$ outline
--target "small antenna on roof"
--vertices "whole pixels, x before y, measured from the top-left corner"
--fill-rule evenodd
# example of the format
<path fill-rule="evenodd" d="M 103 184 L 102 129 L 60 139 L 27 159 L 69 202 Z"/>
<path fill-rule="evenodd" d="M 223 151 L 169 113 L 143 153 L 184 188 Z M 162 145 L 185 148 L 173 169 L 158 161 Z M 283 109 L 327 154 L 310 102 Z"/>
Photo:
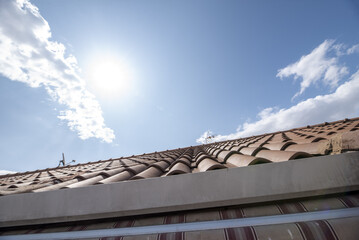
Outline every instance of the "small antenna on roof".
<path fill-rule="evenodd" d="M 76 162 L 76 160 L 72 160 L 70 163 L 66 164 L 65 157 L 64 153 L 62 153 L 62 160 L 59 160 L 59 163 L 57 167 L 60 167 L 61 163 L 63 165 L 61 166 L 66 166 L 71 164 L 72 162 Z"/>
<path fill-rule="evenodd" d="M 210 135 L 206 137 L 206 144 L 210 142 L 212 142 L 210 141 L 216 137 L 214 135 Z"/>

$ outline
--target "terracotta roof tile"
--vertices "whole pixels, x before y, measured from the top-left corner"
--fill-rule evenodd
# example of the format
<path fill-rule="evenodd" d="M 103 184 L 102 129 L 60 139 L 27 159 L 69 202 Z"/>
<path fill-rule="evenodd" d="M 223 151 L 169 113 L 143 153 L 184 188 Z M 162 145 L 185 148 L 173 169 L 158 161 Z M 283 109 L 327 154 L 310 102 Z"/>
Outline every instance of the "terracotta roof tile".
<path fill-rule="evenodd" d="M 229 163 L 238 167 L 241 167 L 255 164 L 260 163 L 267 163 L 272 161 L 269 161 L 269 160 L 257 157 L 247 155 L 237 154 L 233 154 L 227 159 L 227 163 Z"/>
<path fill-rule="evenodd" d="M 261 158 L 267 159 L 273 162 L 277 162 L 290 160 L 295 159 L 310 157 L 312 156 L 312 155 L 305 152 L 290 151 L 270 150 L 261 150 L 254 156 Z"/>
<path fill-rule="evenodd" d="M 97 184 L 103 184 L 115 182 L 122 181 L 130 179 L 134 175 L 132 171 L 128 171 L 128 169 L 127 169 L 122 172 L 112 176 L 108 178 L 106 178 L 97 182 Z M 142 167 L 146 168 L 145 166 Z"/>
<path fill-rule="evenodd" d="M 132 180 L 148 178 L 158 177 L 162 175 L 164 171 L 160 168 L 158 167 L 152 166 L 143 171 L 131 178 Z"/>
<path fill-rule="evenodd" d="M 284 150 L 290 145 L 294 144 L 296 143 L 289 141 L 291 142 L 285 141 L 287 142 L 270 143 L 264 144 L 263 147 L 270 150 Z"/>
<path fill-rule="evenodd" d="M 312 143 L 296 144 L 293 144 L 284 149 L 286 151 L 300 151 L 308 153 L 314 155 L 323 155 L 327 154 L 328 149 L 327 146 L 328 143 L 326 142 L 316 142 Z"/>
<path fill-rule="evenodd" d="M 226 168 L 225 166 L 214 160 L 206 157 L 207 158 L 204 158 L 199 162 L 197 166 L 199 170 L 199 171 L 203 172 L 205 171 L 217 169 Z"/>
<path fill-rule="evenodd" d="M 55 168 L 46 169 L 30 172 L 11 174 L 0 176 L 0 195 L 6 195 L 27 192 L 38 192 L 54 190 L 64 188 L 73 188 L 99 184 L 106 184 L 114 182 L 167 176 L 177 174 L 184 174 L 208 171 L 222 168 L 243 167 L 256 164 L 272 162 L 277 162 L 322 155 L 341 153 L 347 151 L 359 151 L 359 118 L 347 119 L 330 123 L 325 123 L 278 132 L 208 144 L 133 156 L 119 158 Z"/>
<path fill-rule="evenodd" d="M 236 151 L 222 151 L 216 156 L 220 163 L 225 163 L 229 156 L 236 153 Z"/>
<path fill-rule="evenodd" d="M 246 148 L 242 148 L 239 152 L 242 154 L 252 156 L 257 155 L 255 154 L 263 149 L 266 149 L 262 147 L 244 147 Z"/>
<path fill-rule="evenodd" d="M 190 173 L 191 171 L 190 167 L 190 163 L 185 163 L 181 160 L 177 161 L 176 162 L 170 170 L 166 175 L 173 175 L 186 173 Z"/>

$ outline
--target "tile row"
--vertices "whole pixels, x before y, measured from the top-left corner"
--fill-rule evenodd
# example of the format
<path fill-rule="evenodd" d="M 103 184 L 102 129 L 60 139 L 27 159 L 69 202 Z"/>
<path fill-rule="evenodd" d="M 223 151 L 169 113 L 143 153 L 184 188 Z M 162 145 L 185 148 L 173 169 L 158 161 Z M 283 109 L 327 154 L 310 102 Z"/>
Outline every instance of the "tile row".
<path fill-rule="evenodd" d="M 226 168 L 242 167 L 259 164 L 292 160 L 330 154 L 332 150 L 332 140 L 351 131 L 358 139 L 359 133 L 358 129 L 359 119 L 347 119 L 341 121 L 294 129 L 287 131 L 279 132 L 203 145 L 127 157 L 76 165 L 35 171 L 4 176 L 0 176 L 0 195 L 29 192 L 40 192 L 66 188 L 74 188 L 90 186 L 96 184 L 108 184 L 122 181 L 143 179 L 181 174 L 202 172 Z"/>

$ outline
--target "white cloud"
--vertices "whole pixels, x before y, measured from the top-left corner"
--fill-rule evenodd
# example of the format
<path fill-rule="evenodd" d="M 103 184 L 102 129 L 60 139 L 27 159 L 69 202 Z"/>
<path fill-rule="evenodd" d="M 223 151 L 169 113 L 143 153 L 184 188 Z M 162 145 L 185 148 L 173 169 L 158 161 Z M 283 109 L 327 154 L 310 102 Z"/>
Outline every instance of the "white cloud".
<path fill-rule="evenodd" d="M 350 54 L 359 53 L 359 44 L 357 44 L 351 47 L 352 48 L 347 49 L 347 54 L 349 55 Z"/>
<path fill-rule="evenodd" d="M 301 86 L 300 91 L 295 94 L 293 98 L 294 98 L 300 95 L 309 87 L 313 84 L 320 83 L 329 86 L 333 89 L 338 86 L 338 82 L 348 73 L 347 67 L 339 64 L 338 61 L 339 57 L 344 54 L 343 51 L 344 45 L 340 44 L 334 44 L 334 40 L 326 40 L 310 53 L 310 54 L 303 56 L 296 62 L 287 66 L 287 67 L 278 70 L 277 77 L 284 78 L 293 75 L 295 79 L 301 79 Z"/>
<path fill-rule="evenodd" d="M 5 170 L 0 170 L 0 175 L 3 175 L 16 173 L 16 172 Z"/>
<path fill-rule="evenodd" d="M 272 115 L 275 109 L 271 107 L 267 108 L 266 108 L 262 110 L 262 111 L 258 113 L 258 116 L 263 119 L 264 118 L 266 118 Z M 239 129 L 241 129 L 240 127 Z"/>
<path fill-rule="evenodd" d="M 324 95 L 319 95 L 313 98 L 310 98 L 300 102 L 292 107 L 280 109 L 273 107 L 267 108 L 258 113 L 259 121 L 251 122 L 248 121 L 238 127 L 237 131 L 234 133 L 226 135 L 218 135 L 213 139 L 216 141 L 221 141 L 256 135 L 271 132 L 285 130 L 297 127 L 305 126 L 309 124 L 314 124 L 327 121 L 333 121 L 346 118 L 357 117 L 359 113 L 359 70 L 353 74 L 332 93 Z M 322 44 L 311 53 L 312 60 L 307 62 L 305 65 L 310 66 L 316 62 L 319 58 L 313 58 L 313 53 L 320 48 L 324 48 L 323 44 Z M 330 70 L 330 67 L 335 67 L 335 65 L 329 65 L 321 74 L 321 78 L 329 71 L 337 71 L 336 69 Z M 317 69 L 313 69 L 314 73 L 306 72 L 307 76 L 313 76 L 317 74 Z M 199 143 L 205 143 L 205 139 L 203 134 L 197 141 Z M 344 74 L 338 74 L 339 80 L 343 80 Z M 299 62 L 303 59 L 310 59 L 306 56 L 303 56 Z M 284 69 L 289 69 L 294 65 L 290 65 Z"/>
<path fill-rule="evenodd" d="M 20 0 L 16 1 L 0 1 L 0 44 L 0 73 L 11 80 L 23 82 L 32 87 L 44 87 L 53 100 L 63 105 L 65 108 L 60 114 L 59 119 L 66 120 L 71 130 L 76 131 L 81 139 L 85 139 L 93 137 L 98 138 L 106 142 L 112 142 L 115 137 L 113 130 L 105 126 L 101 108 L 94 96 L 86 90 L 85 81 L 77 74 L 79 70 L 75 56 L 70 55 L 65 57 L 65 52 L 66 48 L 63 44 L 50 40 L 51 36 L 50 28 L 46 20 L 41 16 L 37 7 L 26 0 Z"/>

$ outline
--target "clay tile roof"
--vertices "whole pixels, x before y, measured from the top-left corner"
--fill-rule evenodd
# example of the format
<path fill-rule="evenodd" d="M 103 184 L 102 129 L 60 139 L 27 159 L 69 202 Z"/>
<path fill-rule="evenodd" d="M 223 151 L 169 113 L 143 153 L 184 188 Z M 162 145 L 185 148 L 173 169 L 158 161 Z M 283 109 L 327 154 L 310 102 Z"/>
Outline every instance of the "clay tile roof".
<path fill-rule="evenodd" d="M 134 156 L 117 158 L 62 167 L 46 169 L 0 176 L 0 195 L 5 195 L 30 192 L 41 192 L 65 188 L 76 188 L 99 184 L 109 184 L 114 182 L 161 177 L 179 174 L 188 174 L 226 168 L 244 167 L 257 164 L 286 161 L 298 161 L 302 158 L 341 153 L 349 151 L 359 151 L 359 118 L 352 118 L 328 123 L 328 122 L 289 130 L 232 140 L 157 152 Z"/>

